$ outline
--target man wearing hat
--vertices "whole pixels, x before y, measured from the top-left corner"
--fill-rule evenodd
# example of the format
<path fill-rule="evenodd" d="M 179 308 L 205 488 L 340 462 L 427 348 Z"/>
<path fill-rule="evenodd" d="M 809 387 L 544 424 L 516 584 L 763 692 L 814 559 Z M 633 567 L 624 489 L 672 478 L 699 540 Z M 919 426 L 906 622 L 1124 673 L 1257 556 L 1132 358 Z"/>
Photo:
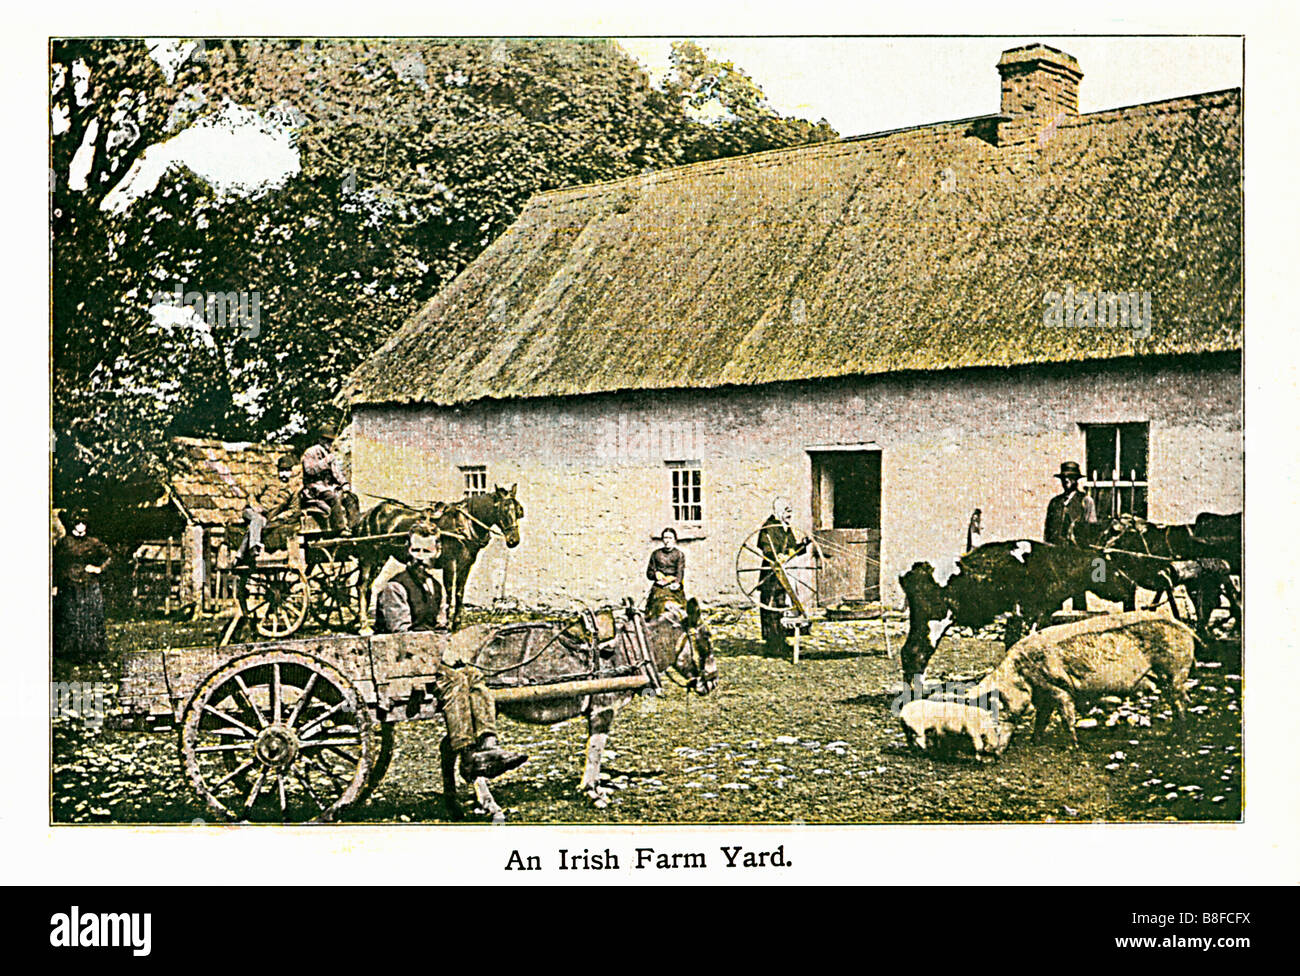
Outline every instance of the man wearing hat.
<path fill-rule="evenodd" d="M 346 534 L 350 527 L 345 501 L 349 488 L 341 463 L 331 447 L 338 433 L 334 425 L 327 422 L 319 428 L 315 443 L 306 450 L 302 457 L 303 487 L 302 491 L 303 509 L 317 516 L 333 532 Z"/>
<path fill-rule="evenodd" d="M 1095 524 L 1097 520 L 1096 508 L 1092 497 L 1078 486 L 1082 476 L 1079 465 L 1074 461 L 1062 462 L 1059 472 L 1054 476 L 1062 482 L 1062 492 L 1050 500 L 1047 509 L 1044 538 L 1047 543 L 1062 545 L 1081 545 L 1084 541 L 1076 538 L 1076 532 L 1081 523 Z M 1086 610 L 1086 592 L 1075 595 L 1070 599 L 1074 610 Z"/>

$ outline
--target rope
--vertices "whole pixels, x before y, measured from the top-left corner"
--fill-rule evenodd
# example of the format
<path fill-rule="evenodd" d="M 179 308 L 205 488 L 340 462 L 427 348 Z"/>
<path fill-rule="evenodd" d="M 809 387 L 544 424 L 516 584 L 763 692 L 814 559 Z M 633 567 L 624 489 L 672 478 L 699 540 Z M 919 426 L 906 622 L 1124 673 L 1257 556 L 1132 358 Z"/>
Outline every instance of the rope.
<path fill-rule="evenodd" d="M 492 675 L 497 675 L 517 670 L 539 659 L 559 638 L 565 631 L 561 628 L 556 628 L 553 633 L 550 640 L 545 643 L 537 653 L 514 664 L 498 668 L 476 667 L 485 674 Z M 475 657 L 502 633 L 498 631 L 491 634 L 479 647 L 475 653 Z"/>

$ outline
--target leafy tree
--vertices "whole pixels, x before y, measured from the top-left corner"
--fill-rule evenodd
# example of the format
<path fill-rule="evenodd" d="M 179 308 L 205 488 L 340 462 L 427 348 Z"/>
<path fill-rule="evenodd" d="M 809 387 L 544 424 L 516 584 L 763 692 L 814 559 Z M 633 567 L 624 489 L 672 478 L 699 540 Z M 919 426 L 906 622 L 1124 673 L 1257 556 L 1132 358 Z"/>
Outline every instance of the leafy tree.
<path fill-rule="evenodd" d="M 294 438 L 331 413 L 346 376 L 366 355 L 508 227 L 531 196 L 546 189 L 619 178 L 693 161 L 834 137 L 828 126 L 778 116 L 749 77 L 688 43 L 674 49 L 675 76 L 660 90 L 618 45 L 607 41 L 219 40 L 196 41 L 172 72 L 162 70 L 139 41 L 60 41 L 53 44 L 52 228 L 54 248 L 54 370 L 56 495 L 126 483 L 167 458 L 167 439 L 174 434 L 264 440 Z M 270 127 L 291 133 L 302 167 L 277 186 L 224 195 L 190 172 L 171 172 L 124 208 L 105 208 L 106 201 L 152 146 L 195 124 L 210 124 L 234 105 L 255 113 Z M 178 286 L 184 293 L 257 294 L 258 322 L 155 316 L 153 293 Z M 94 148 L 84 186 L 71 183 L 75 157 Z M 710 100 L 722 106 L 720 117 L 700 119 L 697 110 Z"/>
<path fill-rule="evenodd" d="M 824 118 L 815 124 L 802 119 L 783 117 L 770 106 L 761 88 L 742 70 L 730 62 L 714 59 L 694 41 L 673 42 L 670 59 L 672 70 L 665 86 L 666 94 L 700 122 L 681 128 L 679 156 L 683 162 L 693 162 L 797 145 L 828 141 L 837 138 L 837 133 Z"/>

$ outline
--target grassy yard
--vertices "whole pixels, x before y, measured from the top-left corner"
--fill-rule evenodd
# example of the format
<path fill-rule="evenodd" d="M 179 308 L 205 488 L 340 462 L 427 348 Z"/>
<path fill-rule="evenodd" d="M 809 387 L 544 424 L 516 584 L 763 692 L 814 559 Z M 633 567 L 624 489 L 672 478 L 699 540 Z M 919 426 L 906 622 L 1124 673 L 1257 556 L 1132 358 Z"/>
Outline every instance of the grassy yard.
<path fill-rule="evenodd" d="M 598 810 L 576 793 L 586 732 L 582 719 L 545 727 L 501 721 L 503 743 L 530 752 L 531 762 L 493 783 L 495 796 L 514 823 L 798 823 L 1235 820 L 1241 817 L 1242 750 L 1241 679 L 1232 665 L 1201 664 L 1193 671 L 1193 717 L 1182 737 L 1174 734 L 1169 705 L 1153 693 L 1081 710 L 1080 751 L 1071 750 L 1057 718 L 1042 745 L 1031 743 L 1026 718 L 1001 761 L 941 760 L 909 752 L 890 706 L 900 689 L 898 665 L 887 656 L 880 621 L 821 623 L 805 645 L 801 664 L 761 657 L 756 614 L 720 611 L 711 619 L 722 683 L 705 699 L 671 686 L 663 699 L 638 698 L 619 715 L 610 736 L 604 767 L 612 793 L 608 807 Z M 52 819 L 64 823 L 187 823 L 208 815 L 182 775 L 175 733 L 120 732 L 91 727 L 73 715 L 53 721 Z M 349 811 L 348 820 L 360 823 L 446 822 L 436 767 L 440 722 L 399 725 L 395 758 L 386 778 L 367 802 Z M 219 624 L 154 621 L 110 624 L 110 642 L 116 655 L 131 647 L 213 643 Z M 977 679 L 1002 657 L 1002 646 L 993 640 L 949 637 L 931 662 L 929 677 L 935 680 Z M 115 683 L 117 663 L 56 669 L 56 679 Z M 893 650 L 902 643 L 902 621 L 890 623 Z"/>

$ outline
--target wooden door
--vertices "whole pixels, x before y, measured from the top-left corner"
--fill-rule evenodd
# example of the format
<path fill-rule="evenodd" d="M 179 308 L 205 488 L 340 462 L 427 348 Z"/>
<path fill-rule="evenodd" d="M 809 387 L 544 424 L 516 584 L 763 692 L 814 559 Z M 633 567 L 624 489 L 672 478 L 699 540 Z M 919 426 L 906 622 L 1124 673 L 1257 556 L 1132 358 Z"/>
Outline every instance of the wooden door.
<path fill-rule="evenodd" d="M 880 601 L 880 561 L 881 541 L 880 518 L 881 452 L 876 449 L 847 449 L 811 452 L 814 538 L 822 548 L 824 561 L 819 580 L 819 600 L 824 607 L 833 607 L 847 603 L 876 602 Z"/>

